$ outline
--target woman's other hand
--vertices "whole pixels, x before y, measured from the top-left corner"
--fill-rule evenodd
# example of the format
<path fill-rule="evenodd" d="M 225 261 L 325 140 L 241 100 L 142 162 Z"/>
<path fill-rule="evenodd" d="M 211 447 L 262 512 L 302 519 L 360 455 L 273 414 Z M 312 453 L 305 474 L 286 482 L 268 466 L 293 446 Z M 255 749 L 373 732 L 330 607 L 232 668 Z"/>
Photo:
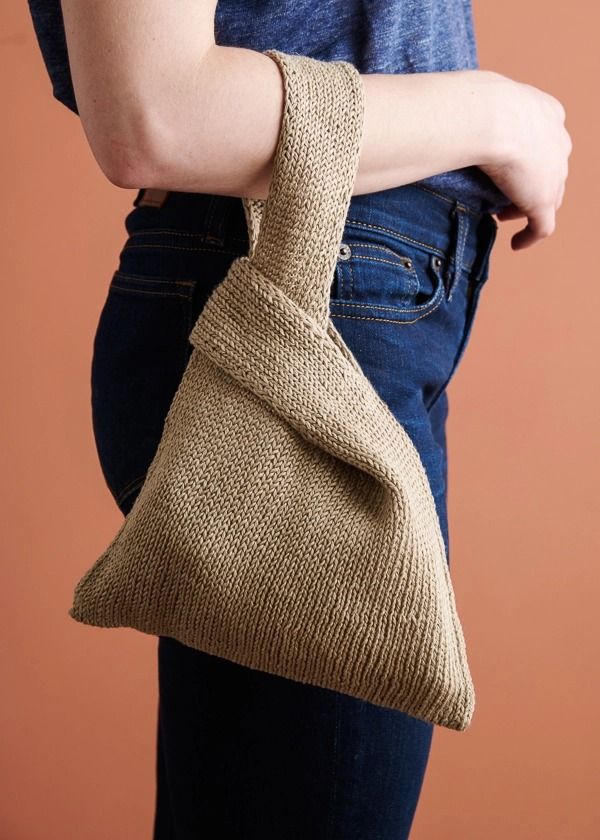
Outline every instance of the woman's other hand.
<path fill-rule="evenodd" d="M 566 112 L 560 101 L 550 94 L 526 83 L 517 82 L 493 71 L 479 71 L 489 74 L 490 98 L 492 105 L 495 143 L 490 145 L 490 159 L 478 164 L 513 203 L 496 214 L 499 221 L 526 217 L 528 221 L 525 227 L 512 236 L 511 245 L 514 250 L 522 249 L 553 233 L 556 225 L 555 215 L 563 200 L 568 170 L 568 159 L 572 150 L 572 141 L 565 127 Z"/>

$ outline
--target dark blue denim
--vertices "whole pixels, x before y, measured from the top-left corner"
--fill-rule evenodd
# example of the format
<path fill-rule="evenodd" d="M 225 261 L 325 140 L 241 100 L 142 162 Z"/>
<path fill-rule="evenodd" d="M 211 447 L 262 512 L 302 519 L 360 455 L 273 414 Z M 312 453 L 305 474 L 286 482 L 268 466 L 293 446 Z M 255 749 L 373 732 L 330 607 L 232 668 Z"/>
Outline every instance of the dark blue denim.
<path fill-rule="evenodd" d="M 429 757 L 433 726 L 414 717 L 336 692 L 251 669 L 194 649 L 168 637 L 158 637 L 158 681 L 159 685 L 156 802 L 153 840 L 400 840 L 408 838 Z M 446 500 L 447 464 L 445 426 L 448 410 L 447 387 L 466 349 L 483 285 L 489 277 L 490 257 L 498 226 L 494 218 L 426 186 L 413 184 L 402 188 L 352 197 L 331 289 L 330 316 L 372 383 L 408 432 L 420 454 L 434 494 L 449 558 Z M 170 192 L 162 206 L 140 206 L 141 189 L 125 221 L 127 233 L 95 333 L 91 377 L 92 414 L 99 459 L 107 483 L 123 515 L 130 511 L 157 446 L 166 414 L 192 349 L 187 337 L 202 307 L 237 255 L 246 253 L 248 244 L 243 208 L 239 198 Z"/>

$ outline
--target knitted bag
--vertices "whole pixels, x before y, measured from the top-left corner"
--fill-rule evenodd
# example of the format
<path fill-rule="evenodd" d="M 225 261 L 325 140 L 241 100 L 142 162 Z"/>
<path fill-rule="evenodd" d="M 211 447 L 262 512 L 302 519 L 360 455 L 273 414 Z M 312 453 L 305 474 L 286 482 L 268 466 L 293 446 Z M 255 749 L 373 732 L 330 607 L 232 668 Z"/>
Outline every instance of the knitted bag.
<path fill-rule="evenodd" d="M 162 436 L 140 492 L 111 543 L 76 585 L 69 615 L 80 622 L 101 627 L 130 627 L 149 634 L 170 636 L 187 645 L 252 668 L 334 690 L 456 730 L 467 729 L 474 709 L 474 692 L 435 504 L 426 473 L 414 444 L 374 388 L 329 318 L 329 293 L 357 169 L 363 128 L 364 104 L 361 76 L 352 64 L 266 50 L 284 77 L 284 110 L 267 200 L 243 200 L 252 248 L 237 259 L 206 302 L 189 336 L 193 350 L 165 420 Z"/>

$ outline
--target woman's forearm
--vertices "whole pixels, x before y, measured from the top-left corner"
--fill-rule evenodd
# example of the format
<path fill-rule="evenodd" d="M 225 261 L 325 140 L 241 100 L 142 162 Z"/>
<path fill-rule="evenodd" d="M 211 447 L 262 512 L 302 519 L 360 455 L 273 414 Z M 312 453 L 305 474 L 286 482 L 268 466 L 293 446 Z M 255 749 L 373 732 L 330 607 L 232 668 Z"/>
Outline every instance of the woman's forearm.
<path fill-rule="evenodd" d="M 270 58 L 252 50 L 215 46 L 206 53 L 199 69 L 194 72 L 182 66 L 171 70 L 179 81 L 168 83 L 177 88 L 177 95 L 157 97 L 160 104 L 146 110 L 149 155 L 145 165 L 141 160 L 137 185 L 185 191 L 266 197 L 270 177 L 272 161 L 279 130 L 283 93 L 278 68 Z M 485 161 L 492 147 L 491 128 L 482 80 L 477 70 L 407 75 L 366 74 L 362 76 L 365 93 L 365 118 L 362 148 L 354 193 L 365 193 L 396 186 L 443 171 Z"/>
<path fill-rule="evenodd" d="M 279 70 L 271 58 L 247 49 L 213 46 L 195 67 L 187 67 L 178 61 L 162 81 L 166 88 L 143 107 L 143 124 L 124 124 L 131 150 L 120 170 L 118 148 L 114 171 L 123 186 L 147 186 L 180 191 L 201 192 L 261 198 L 266 197 L 281 118 L 283 94 Z M 408 75 L 368 74 L 362 76 L 365 93 L 365 116 L 363 140 L 354 193 L 370 192 L 404 184 L 439 172 L 485 161 L 492 144 L 490 120 L 485 117 L 487 106 L 482 81 L 476 71 Z"/>

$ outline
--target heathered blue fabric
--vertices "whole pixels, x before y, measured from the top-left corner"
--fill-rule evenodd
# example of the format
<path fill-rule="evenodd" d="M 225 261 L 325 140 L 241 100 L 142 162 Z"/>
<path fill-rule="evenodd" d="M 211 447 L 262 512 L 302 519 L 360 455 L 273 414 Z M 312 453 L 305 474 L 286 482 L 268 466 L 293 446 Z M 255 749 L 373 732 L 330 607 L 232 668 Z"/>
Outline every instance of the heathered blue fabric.
<path fill-rule="evenodd" d="M 352 62 L 361 73 L 399 73 L 445 71 L 479 67 L 470 0 L 219 0 L 215 20 L 215 40 L 220 45 L 244 47 L 261 51 L 272 48 L 291 53 L 298 53 L 325 60 L 343 59 Z M 35 30 L 55 98 L 78 114 L 69 67 L 60 0 L 27 0 Z M 478 167 L 470 166 L 422 179 L 420 183 L 459 199 L 472 206 L 493 212 L 510 202 Z"/>

